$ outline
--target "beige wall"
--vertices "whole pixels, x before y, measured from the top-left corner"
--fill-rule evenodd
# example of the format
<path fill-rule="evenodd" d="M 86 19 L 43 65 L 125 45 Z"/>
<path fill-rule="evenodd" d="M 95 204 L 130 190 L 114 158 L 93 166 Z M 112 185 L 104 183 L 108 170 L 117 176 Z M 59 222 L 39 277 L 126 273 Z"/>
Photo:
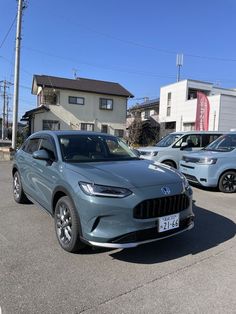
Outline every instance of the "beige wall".
<path fill-rule="evenodd" d="M 62 130 L 69 129 L 81 129 L 80 123 L 94 123 L 94 131 L 101 131 L 101 124 L 105 124 L 108 125 L 108 132 L 113 135 L 115 129 L 121 129 L 125 130 L 126 124 L 126 119 L 127 99 L 123 97 L 91 93 L 75 92 L 77 91 L 60 90 L 59 105 L 48 105 L 50 111 L 38 114 L 35 115 L 34 121 L 34 125 L 33 132 L 37 131 L 42 130 L 42 120 L 56 120 L 60 121 L 60 127 Z M 99 107 L 100 102 L 100 98 L 113 99 L 113 110 L 101 110 Z M 85 97 L 84 105 L 69 104 L 68 99 L 69 96 L 80 97 Z"/>

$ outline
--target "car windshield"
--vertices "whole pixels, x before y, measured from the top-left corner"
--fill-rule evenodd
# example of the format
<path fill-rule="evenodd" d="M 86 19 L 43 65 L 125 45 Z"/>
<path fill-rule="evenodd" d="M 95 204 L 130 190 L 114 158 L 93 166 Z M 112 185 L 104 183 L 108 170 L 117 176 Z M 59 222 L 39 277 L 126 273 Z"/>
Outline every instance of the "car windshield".
<path fill-rule="evenodd" d="M 223 135 L 207 146 L 202 150 L 213 151 L 220 151 L 227 152 L 231 151 L 236 148 L 236 134 L 225 134 L 227 135 Z"/>
<path fill-rule="evenodd" d="M 88 162 L 107 161 L 128 160 L 139 159 L 137 155 L 120 139 L 116 137 L 112 136 L 108 136 L 91 134 L 82 134 L 80 135 L 62 135 L 58 136 L 63 160 L 67 162 Z"/>
<path fill-rule="evenodd" d="M 174 133 L 170 134 L 161 139 L 155 146 L 160 147 L 167 147 L 174 143 L 176 140 L 180 138 L 183 134 L 180 133 L 176 134 L 172 134 Z"/>

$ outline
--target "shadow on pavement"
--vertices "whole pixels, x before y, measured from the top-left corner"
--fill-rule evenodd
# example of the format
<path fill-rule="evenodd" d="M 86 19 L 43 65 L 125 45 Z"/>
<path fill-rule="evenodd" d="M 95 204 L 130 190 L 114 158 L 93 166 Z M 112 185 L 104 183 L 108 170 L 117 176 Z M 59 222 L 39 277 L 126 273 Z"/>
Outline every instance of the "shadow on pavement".
<path fill-rule="evenodd" d="M 234 237 L 236 232 L 236 226 L 234 222 L 229 219 L 200 207 L 194 206 L 195 220 L 195 227 L 190 231 L 185 232 L 175 237 L 176 236 L 130 249 L 126 249 L 112 253 L 109 255 L 115 259 L 132 263 L 137 263 L 148 264 L 159 263 L 174 259 L 191 254 L 196 254 L 214 247 Z"/>

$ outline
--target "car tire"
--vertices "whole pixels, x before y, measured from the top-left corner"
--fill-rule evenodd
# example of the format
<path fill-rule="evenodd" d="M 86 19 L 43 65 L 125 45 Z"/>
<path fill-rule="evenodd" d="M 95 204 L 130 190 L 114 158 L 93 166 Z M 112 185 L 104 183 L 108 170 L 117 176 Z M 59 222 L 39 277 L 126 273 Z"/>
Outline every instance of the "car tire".
<path fill-rule="evenodd" d="M 174 162 L 170 160 L 165 160 L 167 161 L 163 161 L 163 163 L 176 169 L 177 168 L 175 162 Z"/>
<path fill-rule="evenodd" d="M 62 248 L 67 251 L 72 253 L 76 253 L 82 249 L 86 246 L 80 239 L 80 221 L 77 213 L 73 203 L 68 196 L 62 196 L 57 202 L 55 209 L 54 219 L 55 225 L 55 229 L 58 241 Z"/>
<path fill-rule="evenodd" d="M 17 203 L 24 204 L 29 203 L 29 201 L 26 196 L 23 189 L 20 175 L 18 171 L 16 171 L 13 176 L 13 195 L 14 199 Z"/>
<path fill-rule="evenodd" d="M 219 180 L 219 184 L 218 186 L 220 191 L 224 193 L 232 193 L 236 192 L 236 171 L 226 171 L 226 172 L 222 174 Z"/>

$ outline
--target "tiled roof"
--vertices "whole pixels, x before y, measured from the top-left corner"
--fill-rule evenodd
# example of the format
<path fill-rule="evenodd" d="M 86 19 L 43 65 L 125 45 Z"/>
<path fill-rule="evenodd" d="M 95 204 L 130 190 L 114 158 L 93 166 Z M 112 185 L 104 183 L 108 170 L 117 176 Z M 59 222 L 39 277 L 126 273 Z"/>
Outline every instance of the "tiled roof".
<path fill-rule="evenodd" d="M 48 87 L 61 89 L 65 89 L 79 91 L 89 92 L 94 93 L 111 95 L 127 97 L 135 97 L 131 93 L 118 83 L 105 81 L 96 80 L 84 78 L 71 79 L 51 76 L 43 75 L 34 75 L 33 83 L 35 82 L 37 86 Z M 35 93 L 33 89 L 32 87 L 32 93 Z"/>

